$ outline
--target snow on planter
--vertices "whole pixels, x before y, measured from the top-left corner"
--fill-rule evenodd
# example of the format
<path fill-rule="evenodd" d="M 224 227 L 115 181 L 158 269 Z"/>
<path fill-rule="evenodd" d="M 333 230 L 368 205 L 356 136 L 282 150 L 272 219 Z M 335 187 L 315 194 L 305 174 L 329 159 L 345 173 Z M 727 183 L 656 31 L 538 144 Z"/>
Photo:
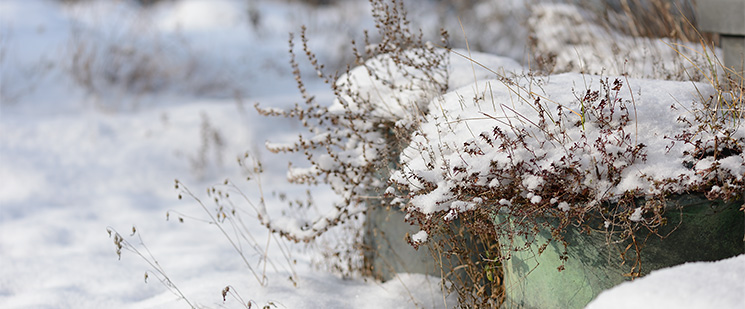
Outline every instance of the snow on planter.
<path fill-rule="evenodd" d="M 503 198 L 509 200 L 512 210 L 529 205 L 545 208 L 549 213 L 555 209 L 580 208 L 585 212 L 597 203 L 631 197 L 661 196 L 694 190 L 735 199 L 743 189 L 745 130 L 742 119 L 717 118 L 716 111 L 707 109 L 701 102 L 708 99 L 714 90 L 708 84 L 604 77 L 568 73 L 554 76 L 486 80 L 454 90 L 432 100 L 427 109 L 431 111 L 411 137 L 411 142 L 401 155 L 401 169 L 390 178 L 411 193 L 410 206 L 425 215 L 458 210 L 461 202 L 470 203 L 478 196 L 482 205 L 498 205 Z M 638 222 L 649 208 L 631 209 L 628 215 Z"/>

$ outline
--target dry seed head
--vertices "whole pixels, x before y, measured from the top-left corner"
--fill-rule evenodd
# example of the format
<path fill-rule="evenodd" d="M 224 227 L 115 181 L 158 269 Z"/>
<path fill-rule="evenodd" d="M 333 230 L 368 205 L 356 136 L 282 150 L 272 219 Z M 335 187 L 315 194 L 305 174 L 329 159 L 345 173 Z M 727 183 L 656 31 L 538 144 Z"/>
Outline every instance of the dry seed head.
<path fill-rule="evenodd" d="M 230 290 L 229 286 L 226 286 L 222 291 L 223 302 L 224 301 L 226 301 L 226 297 L 228 293 Z M 249 305 L 250 307 L 250 303 L 249 301 Z"/>

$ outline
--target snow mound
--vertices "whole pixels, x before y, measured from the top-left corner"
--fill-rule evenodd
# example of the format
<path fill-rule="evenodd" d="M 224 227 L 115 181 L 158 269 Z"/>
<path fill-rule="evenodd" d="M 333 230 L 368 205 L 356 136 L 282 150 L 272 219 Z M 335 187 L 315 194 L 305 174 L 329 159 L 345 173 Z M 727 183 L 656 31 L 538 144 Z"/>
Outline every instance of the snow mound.
<path fill-rule="evenodd" d="M 745 254 L 739 256 L 715 262 L 694 262 L 655 271 L 644 277 L 633 281 L 625 282 L 609 290 L 603 292 L 585 308 L 589 309 L 646 308 L 745 308 L 745 264 Z"/>

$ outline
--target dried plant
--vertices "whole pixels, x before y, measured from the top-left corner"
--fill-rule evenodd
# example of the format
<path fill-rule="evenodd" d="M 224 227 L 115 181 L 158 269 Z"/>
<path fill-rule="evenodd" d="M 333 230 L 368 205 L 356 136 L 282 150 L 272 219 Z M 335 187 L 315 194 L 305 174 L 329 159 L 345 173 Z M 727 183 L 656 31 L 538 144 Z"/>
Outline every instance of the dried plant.
<path fill-rule="evenodd" d="M 699 34 L 691 24 L 696 25 L 693 3 L 689 0 L 623 0 L 614 3 L 608 2 L 602 2 L 600 10 L 603 14 L 597 20 L 601 20 L 609 26 L 625 34 L 635 37 L 664 38 L 670 38 L 684 42 L 698 42 Z"/>
<path fill-rule="evenodd" d="M 370 269 L 362 269 L 362 251 L 373 249 L 363 247 L 360 225 L 356 220 L 372 207 L 389 207 L 392 199 L 385 194 L 391 172 L 398 168 L 397 162 L 400 151 L 408 143 L 410 134 L 428 112 L 425 108 L 428 102 L 448 90 L 448 70 L 449 56 L 447 52 L 423 41 L 423 33 L 411 31 L 402 2 L 373 0 L 371 4 L 379 41 L 372 44 L 371 35 L 365 33 L 364 48 L 353 50 L 358 67 L 347 71 L 341 75 L 324 73 L 324 68 L 309 49 L 304 29 L 299 35 L 305 57 L 315 69 L 318 77 L 324 79 L 337 97 L 331 106 L 320 105 L 305 89 L 294 49 L 295 41 L 291 35 L 290 44 L 291 65 L 300 91 L 306 102 L 289 110 L 255 107 L 263 115 L 298 119 L 311 135 L 300 135 L 297 142 L 290 144 L 267 143 L 267 147 L 274 152 L 291 152 L 304 154 L 310 167 L 291 166 L 288 175 L 290 182 L 301 184 L 328 184 L 343 200 L 332 212 L 304 221 L 299 226 L 279 226 L 268 220 L 264 221 L 267 228 L 295 242 L 312 242 L 331 227 L 342 225 L 345 230 L 355 231 L 352 243 L 342 243 L 327 249 L 325 254 L 332 269 L 346 276 L 360 271 L 364 274 L 373 275 Z M 476 298 L 493 299 L 484 295 L 492 293 L 498 295 L 499 267 L 483 261 L 478 255 L 485 246 L 480 245 L 461 248 L 475 255 L 457 264 L 443 266 L 444 279 L 460 283 L 453 286 L 465 303 L 477 303 Z M 436 260 L 448 264 L 458 241 L 472 243 L 472 238 L 460 236 L 446 239 L 446 247 L 428 246 Z M 473 265 L 464 271 L 451 272 L 464 265 Z M 447 45 L 448 34 L 442 32 L 443 45 Z M 498 255 L 491 249 L 492 257 Z M 490 272 L 481 272 L 488 267 Z"/>
<path fill-rule="evenodd" d="M 697 49 L 698 36 L 695 27 L 695 20 L 688 21 L 687 16 L 692 16 L 691 7 L 683 5 L 673 6 L 669 0 L 653 0 L 647 1 L 629 0 L 623 1 L 616 7 L 607 2 L 585 4 L 581 7 L 570 3 L 564 4 L 539 4 L 531 7 L 531 13 L 527 23 L 532 60 L 530 64 L 532 70 L 549 74 L 553 73 L 576 72 L 597 75 L 624 75 L 634 78 L 647 78 L 671 80 L 701 81 L 704 77 L 692 68 L 706 63 L 706 59 L 697 54 L 689 54 L 687 58 L 677 53 L 669 44 L 681 44 L 689 48 Z"/>
<path fill-rule="evenodd" d="M 182 183 L 176 179 L 174 186 L 179 193 L 177 198 L 181 199 L 185 196 L 197 202 L 205 216 L 188 215 L 181 211 L 171 210 L 166 213 L 166 220 L 173 220 L 183 224 L 188 221 L 203 223 L 216 227 L 227 242 L 235 251 L 249 272 L 260 285 L 264 286 L 268 284 L 267 270 L 271 270 L 277 273 L 285 273 L 287 278 L 296 286 L 298 277 L 294 266 L 296 262 L 286 242 L 274 234 L 268 233 L 265 240 L 260 240 L 252 231 L 253 220 L 260 220 L 266 215 L 263 194 L 257 202 L 251 199 L 236 185 L 228 180 L 207 189 L 206 194 L 214 205 L 210 207 Z M 151 270 L 145 273 L 145 283 L 151 277 L 156 277 L 164 287 L 185 301 L 191 308 L 196 308 L 171 279 L 157 260 L 148 249 L 135 227 L 133 227 L 131 237 L 138 236 L 139 246 L 134 245 L 112 227 L 106 229 L 114 243 L 117 255 L 121 258 L 122 250 L 130 251 L 147 263 Z M 256 181 L 261 193 L 261 174 L 263 170 L 259 161 L 247 153 L 237 159 L 249 181 Z M 222 291 L 223 301 L 227 301 L 228 294 L 247 309 L 259 304 L 252 300 L 247 301 L 231 286 L 226 286 Z M 269 258 L 269 248 L 279 250 L 284 260 L 279 262 Z M 279 302 L 269 301 L 262 308 L 276 307 Z M 240 203 L 236 204 L 230 194 L 239 197 Z"/>
<path fill-rule="evenodd" d="M 152 32 L 150 28 L 154 26 L 148 8 L 135 8 L 131 15 L 122 21 L 122 26 L 112 30 L 105 27 L 96 28 L 80 23 L 74 23 L 65 56 L 70 62 L 63 67 L 70 76 L 72 81 L 82 88 L 100 108 L 111 110 L 137 106 L 137 102 L 122 102 L 127 95 L 137 98 L 141 96 L 177 92 L 199 95 L 232 93 L 237 87 L 231 82 L 227 71 L 205 61 L 184 38 L 177 34 L 162 35 Z M 70 4 L 81 10 L 76 12 L 82 16 L 96 11 L 94 5 L 90 12 L 83 9 L 86 4 Z M 130 103 L 132 106 L 124 106 L 123 103 Z"/>
<path fill-rule="evenodd" d="M 107 231 L 110 237 L 113 237 L 113 241 L 116 249 L 117 256 L 121 259 L 122 250 L 130 251 L 131 252 L 146 262 L 150 267 L 152 271 L 146 271 L 144 274 L 144 280 L 146 284 L 151 276 L 153 276 L 165 287 L 172 293 L 187 303 L 192 308 L 196 308 L 171 279 L 155 257 L 149 250 L 142 239 L 135 226 L 133 226 L 130 238 L 136 235 L 140 246 L 144 252 L 139 250 L 137 245 L 134 245 L 127 240 L 117 231 L 111 227 L 107 227 Z"/>
<path fill-rule="evenodd" d="M 201 115 L 202 120 L 200 127 L 200 145 L 196 154 L 188 156 L 188 160 L 191 166 L 193 172 L 198 179 L 203 179 L 211 162 L 210 157 L 217 168 L 222 167 L 222 159 L 225 147 L 223 134 L 213 125 L 211 123 L 207 114 L 203 112 Z"/>
<path fill-rule="evenodd" d="M 299 227 L 300 233 L 279 232 L 288 238 L 297 241 L 310 241 L 331 227 L 363 214 L 366 208 L 365 201 L 380 200 L 380 194 L 387 186 L 387 173 L 395 163 L 397 154 L 405 143 L 405 137 L 411 129 L 409 123 L 413 123 L 427 111 L 421 109 L 433 97 L 447 90 L 447 77 L 445 53 L 422 41 L 421 34 L 414 33 L 407 27 L 408 23 L 402 3 L 393 0 L 391 4 L 380 1 L 371 1 L 373 15 L 382 41 L 373 45 L 366 37 L 364 51 L 354 50 L 359 66 L 340 76 L 323 73 L 324 68 L 309 49 L 303 30 L 300 35 L 302 49 L 307 59 L 314 67 L 319 77 L 325 79 L 336 96 L 333 106 L 322 106 L 305 89 L 294 49 L 294 37 L 290 39 L 291 62 L 297 83 L 305 102 L 289 110 L 256 107 L 261 115 L 294 118 L 301 122 L 311 137 L 300 136 L 297 142 L 290 144 L 267 143 L 267 147 L 274 152 L 294 152 L 304 154 L 311 165 L 307 168 L 290 167 L 289 182 L 300 184 L 328 183 L 344 200 L 331 215 L 314 219 Z M 362 79 L 369 79 L 370 86 L 358 87 Z"/>

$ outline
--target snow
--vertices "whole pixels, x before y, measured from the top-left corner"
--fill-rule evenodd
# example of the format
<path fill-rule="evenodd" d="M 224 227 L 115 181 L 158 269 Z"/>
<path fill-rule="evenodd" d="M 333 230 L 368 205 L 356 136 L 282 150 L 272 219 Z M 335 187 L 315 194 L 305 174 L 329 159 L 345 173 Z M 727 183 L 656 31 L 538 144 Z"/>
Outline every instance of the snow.
<path fill-rule="evenodd" d="M 264 162 L 262 184 L 268 209 L 255 209 L 276 218 L 287 205 L 274 195 L 285 194 L 290 198 L 304 197 L 306 187 L 286 184 L 287 163 L 298 156 L 271 154 L 263 147 L 266 140 L 287 140 L 297 136 L 297 124 L 287 120 L 258 116 L 251 106 L 256 102 L 283 109 L 300 100 L 287 63 L 287 34 L 306 22 L 322 60 L 340 58 L 349 37 L 340 32 L 323 35 L 323 21 L 305 5 L 256 1 L 263 18 L 256 27 L 249 22 L 247 1 L 166 1 L 143 11 L 131 1 L 98 1 L 64 5 L 59 1 L 0 0 L 0 257 L 0 308 L 182 308 L 188 305 L 166 289 L 143 259 L 124 249 L 120 261 L 106 229 L 113 228 L 140 250 L 138 234 L 160 265 L 193 305 L 212 307 L 242 307 L 250 300 L 256 308 L 272 303 L 280 308 L 315 307 L 319 308 L 440 307 L 456 303 L 452 296 L 443 298 L 439 279 L 417 274 L 403 274 L 385 284 L 362 278 L 343 278 L 322 269 L 321 249 L 291 244 L 271 236 L 254 216 L 243 217 L 259 251 L 245 250 L 252 268 L 261 272 L 267 255 L 266 286 L 255 279 L 227 240 L 202 212 L 196 201 L 173 187 L 176 178 L 202 201 L 209 202 L 204 189 L 230 179 L 258 207 L 261 193 L 255 180 L 244 181 L 250 174 L 235 163 L 247 151 Z M 131 46 L 138 56 L 124 60 L 119 78 L 134 67 L 131 61 L 162 52 L 172 57 L 150 65 L 164 78 L 156 90 L 143 94 L 100 79 L 89 89 L 72 78 L 74 66 L 70 56 L 81 46 L 94 57 L 90 67 L 93 75 L 106 72 L 108 47 Z M 325 8 L 319 15 L 331 17 L 341 25 L 355 21 L 348 34 L 366 25 L 366 3 L 343 5 L 355 18 Z M 323 186 L 314 188 L 314 204 L 331 205 L 337 198 Z M 330 102 L 331 94 L 319 82 L 307 86 L 321 100 Z M 227 285 L 241 297 L 241 303 L 229 294 L 224 303 L 221 292 Z M 251 215 L 254 209 L 236 198 L 235 202 Z M 149 271 L 148 283 L 144 283 L 144 272 Z M 137 236 L 128 236 L 135 225 Z"/>
<path fill-rule="evenodd" d="M 643 220 L 642 215 L 643 210 L 642 207 L 637 207 L 639 208 L 635 208 L 633 213 L 629 216 L 629 220 L 630 220 L 634 222 L 638 222 Z"/>
<path fill-rule="evenodd" d="M 393 120 L 402 120 L 414 121 L 412 117 L 432 99 L 433 93 L 440 93 L 435 84 L 427 78 L 422 72 L 411 67 L 404 71 L 397 68 L 391 56 L 387 55 L 381 55 L 366 62 L 364 66 L 360 66 L 341 76 L 337 83 L 341 87 L 348 87 L 362 98 L 370 101 L 370 105 L 374 108 L 371 117 Z M 447 76 L 436 76 L 436 83 L 441 83 L 447 85 L 448 89 L 456 89 L 470 84 L 478 89 L 479 80 L 494 76 L 492 71 L 503 72 L 520 72 L 524 69 L 513 59 L 459 49 L 455 49 L 453 53 L 446 54 Z M 355 101 L 347 95 L 343 95 L 341 100 L 336 100 L 330 108 L 330 112 L 344 112 L 344 105 L 351 105 L 349 110 L 357 112 L 362 108 L 355 105 Z M 407 52 L 406 56 L 415 59 L 423 51 Z M 383 80 L 375 75 L 385 71 Z M 436 54 L 445 54 L 445 50 L 439 49 Z"/>
<path fill-rule="evenodd" d="M 116 230 L 141 251 L 138 235 L 172 281 L 194 305 L 210 307 L 241 307 L 249 301 L 256 307 L 273 304 L 280 308 L 322 308 L 455 307 L 455 295 L 443 295 L 440 279 L 405 273 L 385 283 L 363 278 L 346 278 L 318 269 L 322 245 L 295 245 L 271 236 L 263 225 L 268 222 L 287 229 L 304 225 L 299 209 L 288 209 L 282 197 L 303 198 L 308 187 L 287 185 L 288 161 L 298 161 L 303 155 L 272 154 L 264 147 L 281 148 L 287 144 L 265 142 L 297 140 L 298 124 L 281 118 L 261 117 L 251 107 L 255 101 L 278 111 L 300 101 L 287 62 L 287 32 L 297 32 L 301 24 L 308 25 L 311 46 L 334 71 L 350 61 L 346 52 L 349 40 L 371 25 L 366 1 L 349 1 L 332 7 L 312 7 L 295 2 L 219 0 L 182 0 L 161 2 L 144 11 L 132 1 L 83 1 L 79 4 L 63 4 L 59 1 L 0 0 L 0 279 L 0 308 L 182 308 L 187 305 L 160 283 L 146 261 L 125 249 L 120 260 L 106 228 Z M 660 271 L 602 294 L 591 306 L 604 308 L 633 301 L 681 301 L 675 307 L 684 308 L 702 304 L 719 304 L 724 308 L 742 305 L 743 256 L 714 263 L 694 263 Z M 455 149 L 480 130 L 478 124 L 493 125 L 493 118 L 510 117 L 490 103 L 474 109 L 450 103 L 477 97 L 515 103 L 518 96 L 486 69 L 461 56 L 450 54 L 448 84 L 451 92 L 440 99 L 420 101 L 451 116 L 455 132 L 426 131 L 414 141 L 424 148 L 428 136 L 451 132 Z M 684 105 L 692 97 L 691 84 L 635 79 L 629 83 L 644 117 L 638 128 L 640 140 L 676 130 L 659 116 L 671 114 L 664 103 L 673 95 Z M 255 241 L 242 242 L 249 263 L 244 263 L 229 242 L 203 212 L 195 198 L 212 208 L 206 188 L 230 179 L 230 196 L 245 194 L 246 200 L 234 199 L 248 214 L 246 231 Z M 441 204 L 451 185 L 436 172 L 421 170 L 418 176 L 439 185 L 432 195 L 417 197 L 413 204 L 431 211 L 453 208 L 452 217 L 483 202 L 477 199 Z M 565 105 L 574 100 L 570 89 L 599 82 L 596 77 L 570 74 L 555 76 L 543 86 L 546 96 Z M 506 77 L 523 73 L 523 66 L 508 57 L 456 50 Z M 674 176 L 684 171 L 667 166 L 668 157 L 653 157 L 668 145 L 648 144 L 650 159 L 633 172 Z M 335 212 L 332 204 L 339 199 L 327 186 L 312 187 L 315 209 L 306 211 Z M 151 69 L 153 89 L 124 86 L 115 80 L 134 76 L 142 64 Z M 483 36 L 525 38 L 523 27 L 502 24 L 484 29 Z M 246 153 L 262 161 L 264 174 L 257 178 L 250 164 L 241 168 L 235 162 Z M 305 85 L 322 102 L 333 103 L 332 95 L 318 80 Z M 522 1 L 511 1 L 502 13 L 509 21 L 526 14 Z M 720 159 L 721 168 L 745 175 L 742 157 Z M 518 58 L 523 46 L 504 39 L 493 48 Z M 427 24 L 434 25 L 439 20 L 435 10 L 423 6 L 412 11 Z M 351 72 L 365 92 L 377 87 L 362 68 Z M 571 206 L 550 196 L 531 195 L 534 202 L 550 199 L 566 212 Z M 422 158 L 423 151 L 442 157 L 455 154 L 426 147 L 410 157 Z M 543 184 L 543 179 L 527 176 L 526 186 L 535 190 Z M 469 175 L 489 166 L 489 162 L 473 162 Z M 174 188 L 174 179 L 195 194 L 193 198 Z M 479 13 L 487 16 L 498 8 L 481 3 Z M 315 171 L 298 167 L 288 172 L 298 177 Z M 411 237 L 414 242 L 426 241 L 428 234 L 422 231 Z M 343 239 L 349 235 L 331 230 L 328 239 Z M 87 85 L 81 79 L 87 72 L 99 78 Z M 392 117 L 399 111 L 385 108 L 378 116 Z M 649 295 L 655 286 L 667 287 L 665 294 Z M 620 189 L 641 185 L 637 182 L 621 182 Z M 82 53 L 91 63 L 71 61 Z M 107 71 L 112 61 L 121 64 L 118 71 Z M 258 271 L 263 280 L 255 280 L 248 268 Z M 231 290 L 224 302 L 221 293 L 227 285 Z M 107 54 L 113 48 L 121 48 L 122 53 Z M 505 104 L 526 114 L 531 111 Z M 403 93 L 407 97 L 416 97 L 422 93 Z M 313 72 L 308 65 L 301 66 L 304 72 Z M 138 234 L 129 236 L 134 225 Z"/>
<path fill-rule="evenodd" d="M 411 238 L 412 242 L 417 243 L 422 243 L 426 242 L 428 237 L 428 233 L 425 231 L 420 231 L 411 236 Z"/>
<path fill-rule="evenodd" d="M 236 9 L 234 2 L 226 0 L 200 1 L 188 0 L 190 1 L 180 1 L 174 5 L 167 8 L 169 10 L 159 20 L 158 24 L 162 29 L 192 31 L 202 31 L 229 30 L 241 25 L 249 16 L 242 11 Z"/>
<path fill-rule="evenodd" d="M 704 180 L 705 170 L 717 164 L 722 171 L 736 179 L 740 179 L 745 165 L 745 156 L 739 154 L 720 159 L 708 158 L 698 162 L 691 170 L 684 165 L 694 150 L 691 145 L 672 143 L 672 137 L 680 133 L 685 127 L 678 119 L 693 117 L 690 111 L 696 110 L 699 98 L 713 91 L 710 85 L 698 83 L 624 78 L 565 73 L 532 79 L 513 79 L 512 83 L 494 79 L 481 80 L 481 84 L 490 86 L 477 91 L 476 83 L 453 90 L 430 102 L 428 109 L 440 111 L 428 115 L 412 136 L 412 143 L 402 152 L 401 163 L 406 167 L 391 178 L 402 184 L 408 184 L 410 190 L 416 191 L 423 186 L 413 175 L 422 176 L 437 187 L 431 192 L 415 196 L 411 204 L 427 215 L 447 208 L 453 201 L 451 190 L 468 177 L 475 177 L 490 182 L 499 178 L 491 171 L 494 166 L 504 168 L 525 162 L 532 166 L 522 177 L 522 186 L 526 199 L 539 204 L 543 198 L 537 194 L 548 180 L 545 173 L 567 164 L 563 159 L 577 157 L 581 170 L 594 171 L 597 162 L 602 162 L 604 153 L 611 154 L 629 152 L 626 148 L 641 144 L 645 157 L 633 159 L 622 158 L 614 162 L 615 167 L 624 166 L 617 184 L 612 185 L 612 180 L 599 176 L 606 175 L 608 167 L 601 166 L 598 173 L 588 173 L 583 181 L 586 186 L 591 187 L 599 200 L 611 199 L 630 191 L 654 192 L 653 182 L 668 179 L 689 179 L 676 186 L 671 185 L 672 192 L 680 192 L 686 184 Z M 608 94 L 613 101 L 626 103 L 630 121 L 622 125 L 616 120 L 610 124 L 621 129 L 611 132 L 589 121 L 595 118 L 579 117 L 585 103 L 577 98 L 588 89 L 596 90 L 615 79 L 624 85 L 619 90 Z M 490 136 L 496 127 L 507 133 L 507 138 L 517 138 L 516 130 L 524 129 L 527 135 L 525 148 L 518 147 L 511 152 L 503 149 Z M 537 106 L 531 101 L 537 97 L 541 99 L 545 119 L 564 119 L 541 129 L 536 126 L 540 120 Z M 468 157 L 467 172 L 451 173 L 458 165 L 464 156 Z M 734 132 L 745 130 L 743 123 L 735 124 Z M 612 141 L 601 146 L 593 143 L 601 139 Z M 615 106 L 615 114 L 620 114 L 624 107 Z M 527 89 L 540 88 L 529 94 Z M 552 133 L 556 141 L 546 137 Z"/>
<path fill-rule="evenodd" d="M 589 309 L 601 308 L 605 309 L 624 308 L 741 308 L 745 305 L 745 283 L 742 279 L 745 275 L 745 254 L 716 262 L 694 262 L 652 272 L 648 275 L 630 282 L 626 282 L 602 293 L 585 308 Z"/>

